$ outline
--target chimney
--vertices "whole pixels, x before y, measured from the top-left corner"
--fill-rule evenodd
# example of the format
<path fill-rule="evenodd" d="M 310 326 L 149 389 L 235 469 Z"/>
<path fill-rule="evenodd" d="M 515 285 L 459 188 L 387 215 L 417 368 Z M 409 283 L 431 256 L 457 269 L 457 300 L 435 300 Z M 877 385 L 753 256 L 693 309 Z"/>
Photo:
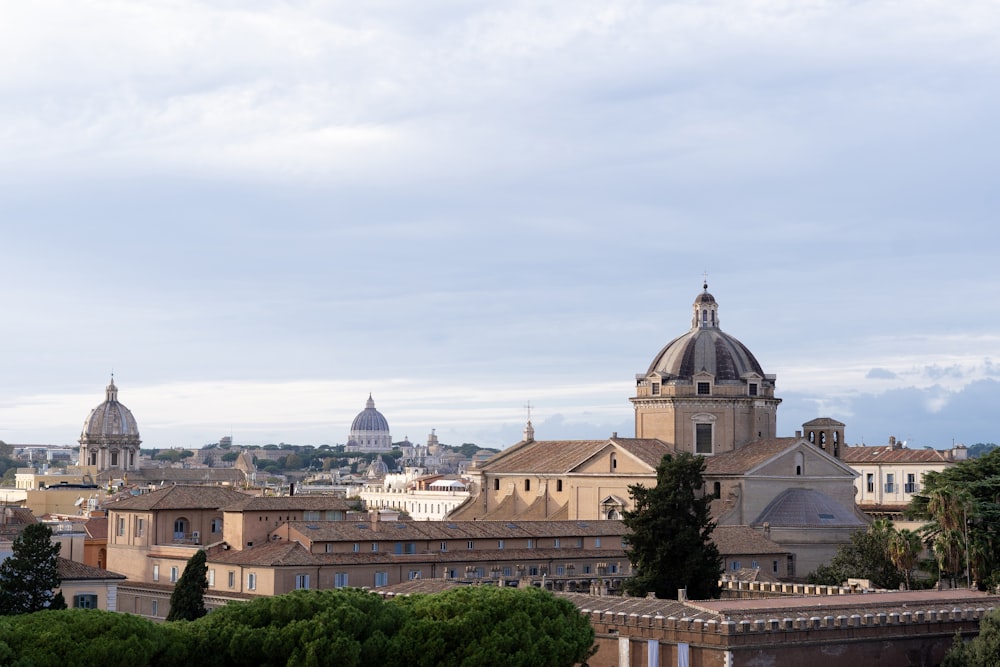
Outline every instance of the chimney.
<path fill-rule="evenodd" d="M 897 449 L 897 445 L 895 436 L 890 436 L 889 439 L 889 445 L 891 449 Z"/>
<path fill-rule="evenodd" d="M 688 600 L 686 588 L 678 588 L 678 602 L 685 602 Z"/>
<path fill-rule="evenodd" d="M 797 438 L 801 438 L 802 436 L 802 431 L 800 430 L 796 430 L 795 433 L 795 437 Z"/>
<path fill-rule="evenodd" d="M 615 432 L 612 432 L 611 438 L 613 439 L 617 439 L 618 435 L 616 430 Z"/>

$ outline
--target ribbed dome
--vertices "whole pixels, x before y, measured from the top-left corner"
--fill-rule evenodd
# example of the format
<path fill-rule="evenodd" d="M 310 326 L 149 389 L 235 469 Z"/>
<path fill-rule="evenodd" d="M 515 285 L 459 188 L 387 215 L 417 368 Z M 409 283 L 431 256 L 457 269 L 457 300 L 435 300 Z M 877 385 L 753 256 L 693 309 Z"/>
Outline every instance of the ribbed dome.
<path fill-rule="evenodd" d="M 357 415 L 352 423 L 351 430 L 352 433 L 370 432 L 381 432 L 388 433 L 390 430 L 386 419 L 375 407 L 373 399 L 370 395 L 367 401 L 365 409 Z"/>
<path fill-rule="evenodd" d="M 693 305 L 694 313 L 691 330 L 671 341 L 656 356 L 650 366 L 647 375 L 657 372 L 675 379 L 690 380 L 696 373 L 704 371 L 713 374 L 716 382 L 739 381 L 744 374 L 753 373 L 763 377 L 764 373 L 759 363 L 747 347 L 735 338 L 720 330 L 718 316 L 718 305 L 714 297 L 708 292 L 706 284 L 702 293 L 697 296 Z"/>
<path fill-rule="evenodd" d="M 136 421 L 130 410 L 117 400 L 117 388 L 112 379 L 106 390 L 106 400 L 92 410 L 85 421 L 81 436 L 81 440 L 96 442 L 109 439 L 134 439 L 138 442 L 139 434 Z"/>

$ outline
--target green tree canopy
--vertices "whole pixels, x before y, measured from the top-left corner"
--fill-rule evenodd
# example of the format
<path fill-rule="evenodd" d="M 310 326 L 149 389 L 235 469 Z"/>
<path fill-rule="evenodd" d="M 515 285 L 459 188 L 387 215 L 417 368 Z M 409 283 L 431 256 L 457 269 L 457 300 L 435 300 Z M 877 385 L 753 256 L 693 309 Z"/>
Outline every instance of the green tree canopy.
<path fill-rule="evenodd" d="M 980 620 L 979 634 L 966 643 L 961 636 L 956 636 L 954 644 L 952 648 L 941 663 L 942 667 L 997 667 L 1000 663 L 1000 611 L 994 611 Z"/>
<path fill-rule="evenodd" d="M 984 588 L 1000 585 L 1000 449 L 994 449 L 978 458 L 962 461 L 940 472 L 929 472 L 924 475 L 922 492 L 914 496 L 908 509 L 908 516 L 929 521 L 922 531 L 924 539 L 932 545 L 943 576 L 964 580 L 967 566 L 971 578 Z"/>
<path fill-rule="evenodd" d="M 43 524 L 29 524 L 13 542 L 11 555 L 0 564 L 0 615 L 24 614 L 46 609 L 53 599 L 54 591 L 61 583 L 58 572 L 58 557 L 61 545 L 52 542 L 51 528 Z"/>
<path fill-rule="evenodd" d="M 718 581 L 723 569 L 722 558 L 710 536 L 715 526 L 710 517 L 711 497 L 704 493 L 703 473 L 705 462 L 703 458 L 689 453 L 682 453 L 675 456 L 665 455 L 657 468 L 657 482 L 655 487 L 647 488 L 641 485 L 630 485 L 629 490 L 635 509 L 624 513 L 624 523 L 629 529 L 627 554 L 636 574 L 625 582 L 625 591 L 631 595 L 643 596 L 652 591 L 658 598 L 676 599 L 679 589 L 686 588 L 691 599 L 705 599 L 718 596 L 720 592 Z"/>
<path fill-rule="evenodd" d="M 891 557 L 890 546 L 896 532 L 889 520 L 875 520 L 868 529 L 855 531 L 851 536 L 850 543 L 841 545 L 829 564 L 821 566 L 807 576 L 808 583 L 839 586 L 850 578 L 868 579 L 877 587 L 887 589 L 896 589 L 907 578 Z"/>
<path fill-rule="evenodd" d="M 176 584 L 170 600 L 170 608 L 166 620 L 170 621 L 185 620 L 192 621 L 205 615 L 204 594 L 208 587 L 206 552 L 200 549 L 188 560 L 184 571 Z"/>

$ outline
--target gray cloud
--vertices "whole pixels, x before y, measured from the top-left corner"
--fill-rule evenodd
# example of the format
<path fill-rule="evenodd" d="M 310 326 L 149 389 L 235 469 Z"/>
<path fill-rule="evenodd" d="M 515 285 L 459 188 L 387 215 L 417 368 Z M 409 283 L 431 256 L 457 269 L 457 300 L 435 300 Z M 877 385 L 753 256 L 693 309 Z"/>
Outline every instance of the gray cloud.
<path fill-rule="evenodd" d="M 865 376 L 868 379 L 894 379 L 899 378 L 897 374 L 885 368 L 871 368 Z"/>

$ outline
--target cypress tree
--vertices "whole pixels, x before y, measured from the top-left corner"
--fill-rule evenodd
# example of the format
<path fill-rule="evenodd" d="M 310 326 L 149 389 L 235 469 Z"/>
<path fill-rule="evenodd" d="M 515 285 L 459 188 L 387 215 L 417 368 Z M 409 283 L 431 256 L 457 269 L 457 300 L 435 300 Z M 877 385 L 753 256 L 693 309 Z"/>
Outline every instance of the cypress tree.
<path fill-rule="evenodd" d="M 190 621 L 205 616 L 204 593 L 208 589 L 206 555 L 204 550 L 199 549 L 189 560 L 182 575 L 176 584 L 170 600 L 170 610 L 165 620 L 169 621 L 186 620 Z"/>

